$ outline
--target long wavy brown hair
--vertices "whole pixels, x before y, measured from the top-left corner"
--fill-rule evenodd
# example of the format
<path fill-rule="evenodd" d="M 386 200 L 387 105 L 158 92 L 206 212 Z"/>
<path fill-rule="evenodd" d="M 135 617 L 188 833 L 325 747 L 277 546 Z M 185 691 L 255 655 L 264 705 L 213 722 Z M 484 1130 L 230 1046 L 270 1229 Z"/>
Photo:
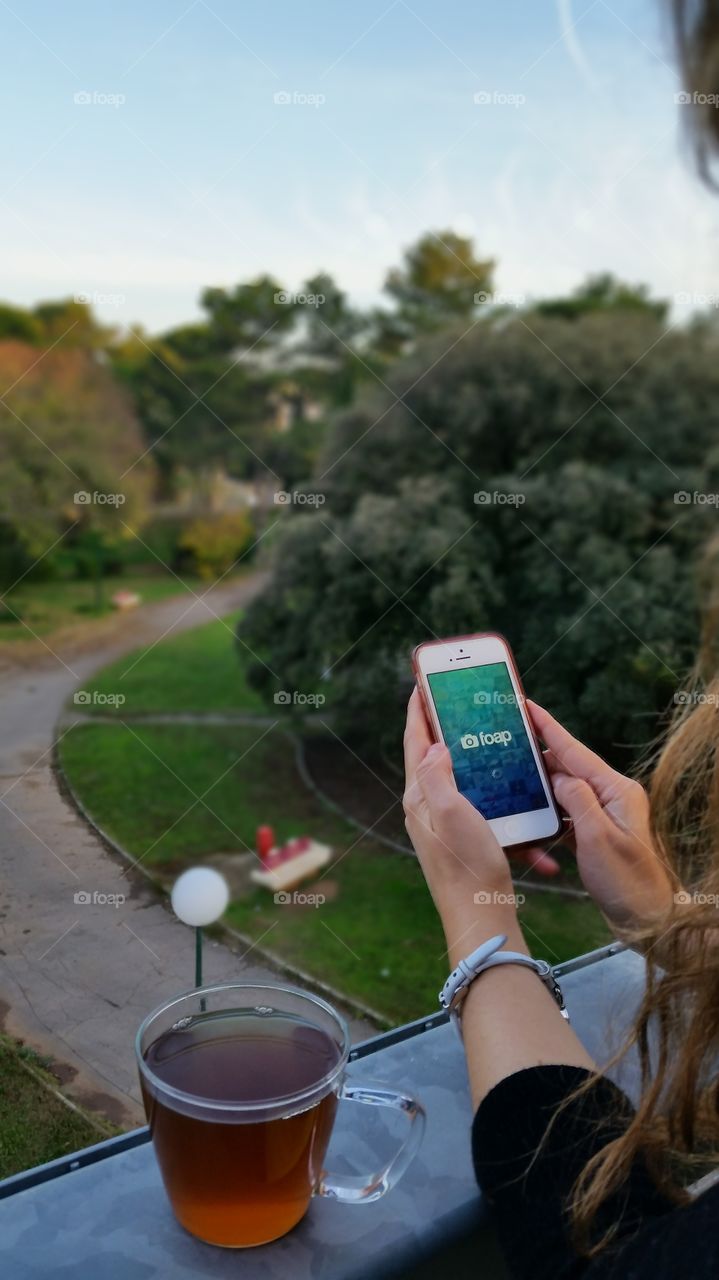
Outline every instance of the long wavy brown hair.
<path fill-rule="evenodd" d="M 617 1231 L 617 1223 L 600 1233 L 597 1228 L 601 1208 L 622 1187 L 635 1160 L 643 1160 L 657 1187 L 676 1204 L 687 1203 L 695 1177 L 719 1165 L 719 1081 L 716 1070 L 719 1047 L 719 537 L 707 549 L 700 572 L 703 627 L 695 671 L 673 713 L 666 736 L 643 772 L 650 798 L 652 833 L 656 850 L 675 875 L 678 891 L 665 917 L 623 936 L 626 943 L 644 952 L 647 968 L 646 987 L 633 1030 L 613 1062 L 634 1048 L 641 1065 L 641 1095 L 635 1114 L 622 1136 L 606 1144 L 588 1163 L 574 1187 L 569 1208 L 579 1251 L 590 1257 L 604 1249 Z M 681 108 L 701 177 L 717 190 L 716 163 L 719 153 L 719 0 L 670 0 L 669 9 L 686 100 Z M 577 1092 L 592 1087 L 593 1076 Z"/>
<path fill-rule="evenodd" d="M 613 1063 L 633 1048 L 641 1064 L 641 1095 L 635 1114 L 623 1135 L 607 1144 L 590 1160 L 574 1187 L 570 1209 L 579 1251 L 591 1257 L 609 1244 L 618 1224 L 598 1236 L 595 1225 L 600 1208 L 623 1184 L 635 1159 L 643 1160 L 656 1186 L 677 1204 L 686 1203 L 691 1193 L 687 1187 L 696 1177 L 719 1164 L 719 1080 L 715 1074 L 719 1047 L 719 538 L 706 550 L 699 583 L 705 606 L 702 639 L 694 673 L 680 695 L 665 739 L 646 771 L 654 846 L 675 876 L 677 888 L 671 910 L 650 925 L 625 932 L 622 939 L 646 956 L 646 988 L 634 1027 Z M 591 1087 L 593 1076 L 577 1092 Z"/>

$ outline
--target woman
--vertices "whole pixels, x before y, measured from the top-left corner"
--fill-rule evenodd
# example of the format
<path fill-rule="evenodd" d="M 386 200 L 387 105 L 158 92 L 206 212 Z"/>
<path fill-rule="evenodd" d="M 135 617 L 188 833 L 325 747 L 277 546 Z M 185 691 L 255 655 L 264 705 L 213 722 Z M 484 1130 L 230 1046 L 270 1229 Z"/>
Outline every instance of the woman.
<path fill-rule="evenodd" d="M 686 1274 L 696 1280 L 719 1276 L 719 1181 L 699 1193 L 686 1190 L 698 1173 L 719 1164 L 719 913 L 719 606 L 710 608 L 697 672 L 699 696 L 681 706 L 646 793 L 640 784 L 617 773 L 535 704 L 528 704 L 536 731 L 543 742 L 557 800 L 569 816 L 581 879 L 617 935 L 643 949 L 647 962 L 647 988 L 633 1035 L 644 1067 L 644 1086 L 637 1110 L 598 1070 L 533 969 L 510 963 L 488 968 L 470 983 L 461 1006 L 461 1025 L 475 1115 L 472 1138 L 477 1178 L 491 1207 L 502 1246 L 514 1277 L 596 1280 L 674 1280 Z M 432 744 L 416 690 L 409 703 L 406 736 L 406 823 L 444 927 L 451 970 L 493 935 L 507 934 L 505 949 L 530 954 L 513 907 L 506 902 L 512 890 L 509 864 L 485 821 L 457 791 L 447 748 Z M 684 82 L 697 103 L 690 113 L 700 170 L 708 178 L 719 144 L 719 3 L 715 0 L 673 0 Z M 647 1031 L 651 1019 L 654 1039 L 650 1070 Z"/>

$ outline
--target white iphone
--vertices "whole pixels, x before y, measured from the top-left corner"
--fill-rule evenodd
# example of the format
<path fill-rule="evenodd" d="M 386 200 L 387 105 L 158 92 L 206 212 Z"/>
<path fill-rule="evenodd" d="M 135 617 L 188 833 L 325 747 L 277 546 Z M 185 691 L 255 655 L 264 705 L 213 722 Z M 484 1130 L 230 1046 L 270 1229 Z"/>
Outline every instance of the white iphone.
<path fill-rule="evenodd" d="M 444 741 L 450 751 L 457 787 L 486 818 L 503 848 L 540 841 L 557 836 L 563 827 L 540 750 L 527 714 L 521 682 L 508 642 L 496 632 L 421 643 L 414 651 L 413 664 L 428 723 L 437 741 Z"/>

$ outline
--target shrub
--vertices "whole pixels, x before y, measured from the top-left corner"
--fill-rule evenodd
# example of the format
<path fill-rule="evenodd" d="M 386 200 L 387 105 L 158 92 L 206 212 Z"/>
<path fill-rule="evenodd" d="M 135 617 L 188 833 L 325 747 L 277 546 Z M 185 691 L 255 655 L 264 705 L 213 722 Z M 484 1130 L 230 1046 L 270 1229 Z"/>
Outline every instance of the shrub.
<path fill-rule="evenodd" d="M 257 688 L 273 689 L 272 669 L 287 687 L 314 688 L 323 676 L 338 730 L 397 748 L 411 647 L 424 638 L 492 628 L 508 635 L 530 692 L 617 763 L 625 766 L 650 737 L 693 655 L 697 618 L 692 559 L 715 525 L 716 506 L 674 499 L 678 492 L 719 494 L 719 457 L 712 410 L 719 394 L 716 338 L 673 331 L 665 334 L 657 317 L 618 312 L 569 321 L 528 315 L 496 328 L 481 323 L 464 333 L 445 333 L 396 368 L 390 380 L 394 403 L 384 392 L 365 397 L 337 422 L 318 472 L 327 504 L 316 514 L 288 512 L 269 585 L 244 616 L 241 635 L 260 658 L 250 675 Z"/>
<path fill-rule="evenodd" d="M 228 571 L 248 547 L 252 536 L 253 528 L 249 514 L 245 510 L 215 516 L 201 517 L 192 521 L 181 536 L 178 546 L 189 554 L 192 568 L 202 579 L 211 580 Z"/>

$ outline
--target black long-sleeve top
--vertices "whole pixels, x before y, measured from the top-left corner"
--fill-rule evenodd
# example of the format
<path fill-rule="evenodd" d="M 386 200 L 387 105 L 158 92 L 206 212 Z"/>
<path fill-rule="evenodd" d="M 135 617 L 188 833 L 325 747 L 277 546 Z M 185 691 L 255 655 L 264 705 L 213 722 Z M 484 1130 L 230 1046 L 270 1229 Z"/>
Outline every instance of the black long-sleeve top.
<path fill-rule="evenodd" d="M 589 1260 L 578 1257 L 572 1245 L 566 1204 L 571 1188 L 589 1158 L 612 1138 L 619 1136 L 626 1128 L 633 1110 L 624 1093 L 602 1077 L 581 1097 L 560 1110 L 545 1143 L 540 1147 L 550 1119 L 560 1104 L 589 1075 L 583 1068 L 549 1065 L 524 1069 L 498 1083 L 480 1104 L 473 1124 L 472 1143 L 476 1176 L 489 1206 L 513 1280 L 698 1280 L 717 1280 L 719 1273 L 719 1185 L 714 1186 L 685 1206 L 676 1207 L 656 1190 L 640 1160 L 635 1163 L 622 1193 L 607 1204 L 598 1224 L 601 1231 L 611 1222 L 620 1221 L 617 1236 L 609 1251 Z"/>

